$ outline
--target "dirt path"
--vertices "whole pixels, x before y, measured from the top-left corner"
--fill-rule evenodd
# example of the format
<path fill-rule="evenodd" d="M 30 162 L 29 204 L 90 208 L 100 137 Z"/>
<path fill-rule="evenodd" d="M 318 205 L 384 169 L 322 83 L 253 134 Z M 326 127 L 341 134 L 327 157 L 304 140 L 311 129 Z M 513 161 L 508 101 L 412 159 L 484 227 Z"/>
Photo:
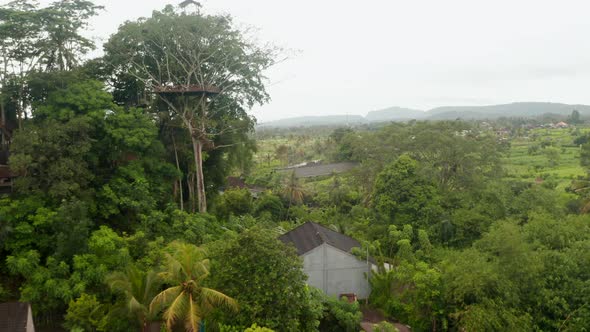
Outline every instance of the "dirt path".
<path fill-rule="evenodd" d="M 361 326 L 365 331 L 369 332 L 373 332 L 373 325 L 379 323 L 383 321 L 387 321 L 391 323 L 401 332 L 411 332 L 411 329 L 404 325 L 399 323 L 396 323 L 390 320 L 386 319 L 379 311 L 372 309 L 366 308 L 362 308 L 363 316 L 363 320 Z"/>

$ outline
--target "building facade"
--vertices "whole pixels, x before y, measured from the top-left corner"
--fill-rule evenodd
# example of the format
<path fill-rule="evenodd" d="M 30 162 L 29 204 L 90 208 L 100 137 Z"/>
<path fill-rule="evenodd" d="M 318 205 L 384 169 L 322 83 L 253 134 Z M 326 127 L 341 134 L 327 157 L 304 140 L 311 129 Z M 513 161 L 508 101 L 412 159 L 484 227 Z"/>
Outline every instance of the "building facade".
<path fill-rule="evenodd" d="M 304 263 L 304 271 L 308 277 L 308 284 L 321 290 L 326 294 L 339 297 L 345 294 L 355 294 L 360 300 L 368 297 L 370 293 L 368 278 L 373 263 L 360 259 L 351 253 L 352 248 L 360 248 L 360 243 L 352 238 L 340 233 L 336 232 L 316 223 L 308 222 L 281 236 L 280 240 L 288 244 L 294 245 Z"/>

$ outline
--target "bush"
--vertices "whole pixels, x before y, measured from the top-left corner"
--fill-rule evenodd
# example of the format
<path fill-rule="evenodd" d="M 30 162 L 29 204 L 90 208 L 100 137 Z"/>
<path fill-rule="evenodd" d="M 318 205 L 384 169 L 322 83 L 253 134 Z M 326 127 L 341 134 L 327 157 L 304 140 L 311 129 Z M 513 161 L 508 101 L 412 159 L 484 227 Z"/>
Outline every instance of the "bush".
<path fill-rule="evenodd" d="M 399 330 L 392 324 L 384 321 L 378 324 L 374 324 L 373 327 L 373 331 L 376 332 L 399 332 Z"/>
<path fill-rule="evenodd" d="M 71 330 L 92 331 L 104 331 L 103 327 L 106 325 L 106 313 L 105 306 L 98 301 L 94 295 L 82 294 L 78 299 L 70 301 L 66 316 L 65 317 L 65 327 Z"/>
<path fill-rule="evenodd" d="M 277 196 L 269 193 L 265 193 L 256 200 L 254 207 L 254 212 L 256 216 L 259 216 L 265 212 L 270 213 L 274 221 L 278 221 L 283 217 L 284 211 L 284 206 L 282 200 Z"/>
<path fill-rule="evenodd" d="M 256 325 L 258 324 L 254 324 L 249 328 L 248 328 L 243 332 L 274 332 L 273 330 L 265 327 L 260 327 Z"/>
<path fill-rule="evenodd" d="M 218 197 L 215 207 L 216 215 L 221 219 L 227 219 L 231 215 L 239 216 L 251 213 L 253 209 L 253 199 L 249 190 L 244 188 L 245 189 L 234 189 L 226 190 L 223 194 Z"/>
<path fill-rule="evenodd" d="M 294 249 L 289 247 L 277 240 L 274 234 L 258 229 L 253 229 L 245 232 L 229 243 L 221 243 L 219 247 L 213 248 L 210 256 L 212 260 L 211 272 L 213 288 L 219 290 L 238 301 L 240 308 L 239 313 L 230 315 L 220 312 L 216 313 L 219 322 L 244 327 L 249 326 L 255 322 L 273 329 L 278 329 L 282 331 L 314 331 L 314 317 L 305 283 L 306 277 L 304 273 L 301 260 L 297 255 Z"/>
<path fill-rule="evenodd" d="M 346 300 L 328 296 L 318 289 L 311 288 L 310 292 L 315 300 L 321 302 L 323 310 L 322 311 L 322 316 L 320 320 L 319 330 L 323 332 L 357 332 L 362 319 L 362 314 L 360 310 L 358 302 L 350 303 Z"/>

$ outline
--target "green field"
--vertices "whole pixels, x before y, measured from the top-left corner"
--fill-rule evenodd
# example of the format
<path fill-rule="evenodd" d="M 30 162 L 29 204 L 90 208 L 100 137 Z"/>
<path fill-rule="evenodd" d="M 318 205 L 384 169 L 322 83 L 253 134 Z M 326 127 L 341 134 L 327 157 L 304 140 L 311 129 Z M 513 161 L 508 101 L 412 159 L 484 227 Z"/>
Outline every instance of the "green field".
<path fill-rule="evenodd" d="M 557 190 L 563 190 L 570 185 L 572 179 L 586 174 L 585 170 L 580 164 L 580 147 L 573 145 L 573 140 L 579 135 L 588 132 L 588 128 L 580 128 L 577 133 L 572 129 L 534 129 L 529 132 L 527 136 L 518 137 L 511 140 L 509 153 L 503 159 L 508 178 L 524 180 L 533 182 L 540 178 L 555 184 Z M 548 149 L 552 149 L 557 152 L 557 158 L 551 160 L 547 153 Z"/>
<path fill-rule="evenodd" d="M 570 185 L 572 180 L 587 173 L 580 163 L 580 147 L 573 144 L 574 139 L 584 134 L 590 133 L 590 128 L 547 129 L 542 128 L 530 130 L 518 136 L 509 139 L 510 147 L 506 155 L 502 160 L 506 173 L 506 177 L 511 179 L 530 182 L 534 182 L 539 179 L 557 190 L 563 191 Z M 276 153 L 277 147 L 284 145 L 290 147 L 290 164 L 315 159 L 323 159 L 327 157 L 321 153 L 322 149 L 314 148 L 314 145 L 324 143 L 326 139 L 321 137 L 313 138 L 295 135 L 289 137 L 269 138 L 258 140 L 258 150 L 254 158 L 256 166 L 251 174 L 251 178 L 256 178 L 269 172 L 273 169 L 286 165 L 285 161 L 278 160 Z M 553 158 L 547 155 L 550 149 L 554 154 Z"/>

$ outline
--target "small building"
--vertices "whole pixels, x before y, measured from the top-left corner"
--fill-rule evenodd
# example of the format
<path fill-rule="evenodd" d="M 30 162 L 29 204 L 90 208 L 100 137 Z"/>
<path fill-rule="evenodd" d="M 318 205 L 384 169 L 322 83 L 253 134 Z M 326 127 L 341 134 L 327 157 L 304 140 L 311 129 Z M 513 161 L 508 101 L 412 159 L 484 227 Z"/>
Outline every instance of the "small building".
<path fill-rule="evenodd" d="M 352 161 L 345 162 L 326 164 L 322 164 L 321 161 L 313 161 L 315 162 L 301 163 L 303 164 L 294 165 L 279 169 L 276 169 L 276 171 L 283 172 L 294 172 L 297 178 L 309 178 L 323 176 L 331 176 L 329 175 L 344 173 L 350 171 L 360 164 L 357 162 L 350 162 Z"/>
<path fill-rule="evenodd" d="M 555 128 L 568 128 L 569 126 L 568 124 L 562 121 L 563 122 L 559 122 L 555 124 Z"/>
<path fill-rule="evenodd" d="M 360 259 L 351 253 L 352 248 L 360 248 L 361 244 L 357 240 L 313 222 L 308 222 L 279 237 L 282 242 L 294 245 L 297 250 L 299 256 L 303 258 L 304 264 L 304 271 L 308 277 L 308 284 L 324 291 L 326 294 L 339 297 L 353 294 L 360 299 L 368 298 L 370 291 L 368 275 L 373 267 L 372 263 Z"/>
<path fill-rule="evenodd" d="M 29 303 L 15 302 L 11 302 L 9 303 L 0 303 L 0 332 L 35 332 L 35 329 L 33 321 L 31 307 Z"/>

